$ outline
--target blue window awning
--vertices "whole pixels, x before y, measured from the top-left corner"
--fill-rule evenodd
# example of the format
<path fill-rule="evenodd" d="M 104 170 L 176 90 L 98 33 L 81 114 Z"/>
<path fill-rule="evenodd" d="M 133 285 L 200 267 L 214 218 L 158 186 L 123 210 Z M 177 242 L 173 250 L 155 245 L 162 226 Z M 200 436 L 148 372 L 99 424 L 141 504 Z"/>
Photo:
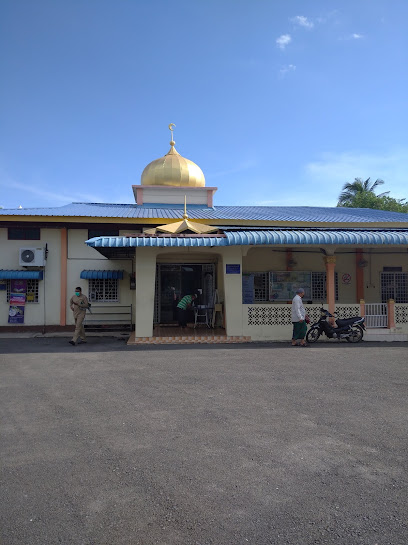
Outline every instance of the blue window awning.
<path fill-rule="evenodd" d="M 0 280 L 23 279 L 32 279 L 43 280 L 43 271 L 41 270 L 29 271 L 31 270 L 0 270 Z"/>
<path fill-rule="evenodd" d="M 81 280 L 82 279 L 123 279 L 123 270 L 83 270 L 80 275 Z"/>

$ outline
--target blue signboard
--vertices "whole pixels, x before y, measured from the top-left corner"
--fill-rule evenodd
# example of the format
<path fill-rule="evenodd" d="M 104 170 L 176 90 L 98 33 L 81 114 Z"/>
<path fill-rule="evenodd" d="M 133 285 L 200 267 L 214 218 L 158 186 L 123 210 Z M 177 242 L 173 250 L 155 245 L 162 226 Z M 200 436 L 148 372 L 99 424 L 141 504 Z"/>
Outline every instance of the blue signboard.
<path fill-rule="evenodd" d="M 226 274 L 240 274 L 240 264 L 226 264 Z"/>

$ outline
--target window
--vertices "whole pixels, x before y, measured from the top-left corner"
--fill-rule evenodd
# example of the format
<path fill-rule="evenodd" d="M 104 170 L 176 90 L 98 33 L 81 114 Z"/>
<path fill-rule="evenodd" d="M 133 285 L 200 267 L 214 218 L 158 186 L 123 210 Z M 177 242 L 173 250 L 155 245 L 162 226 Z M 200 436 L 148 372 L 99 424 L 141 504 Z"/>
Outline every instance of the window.
<path fill-rule="evenodd" d="M 268 273 L 254 273 L 254 302 L 261 302 L 269 300 L 268 287 Z"/>
<path fill-rule="evenodd" d="M 16 228 L 15 227 L 11 228 L 8 228 L 8 240 L 40 240 L 40 228 L 30 227 L 20 227 Z"/>
<path fill-rule="evenodd" d="M 93 279 L 89 281 L 89 298 L 90 302 L 119 302 L 118 293 L 118 279 Z"/>
<path fill-rule="evenodd" d="M 385 303 L 390 299 L 392 299 L 397 303 L 408 303 L 408 273 L 396 272 L 381 272 L 381 292 L 382 302 Z"/>
<path fill-rule="evenodd" d="M 263 272 L 245 273 L 243 276 L 243 300 L 258 302 L 276 301 L 275 302 L 291 300 L 294 296 L 293 285 L 305 288 L 305 299 L 323 303 L 327 298 L 326 281 L 326 272 L 311 272 L 283 271 L 281 272 Z M 338 273 L 335 271 L 335 299 L 337 302 L 339 298 L 338 277 Z"/>
<path fill-rule="evenodd" d="M 27 281 L 26 303 L 39 303 L 39 298 L 38 296 L 39 292 L 39 279 L 28 279 Z M 11 301 L 10 300 L 11 286 L 11 281 L 7 279 L 7 302 Z"/>
<path fill-rule="evenodd" d="M 88 232 L 88 239 L 95 238 L 93 237 L 107 236 L 105 237 L 114 236 L 119 236 L 119 230 L 117 229 L 89 229 Z"/>
<path fill-rule="evenodd" d="M 312 288 L 311 292 L 312 300 L 322 301 L 326 300 L 327 296 L 326 283 L 326 272 L 312 272 Z M 338 274 L 339 273 L 335 272 L 335 299 L 337 302 L 339 298 L 338 287 Z"/>

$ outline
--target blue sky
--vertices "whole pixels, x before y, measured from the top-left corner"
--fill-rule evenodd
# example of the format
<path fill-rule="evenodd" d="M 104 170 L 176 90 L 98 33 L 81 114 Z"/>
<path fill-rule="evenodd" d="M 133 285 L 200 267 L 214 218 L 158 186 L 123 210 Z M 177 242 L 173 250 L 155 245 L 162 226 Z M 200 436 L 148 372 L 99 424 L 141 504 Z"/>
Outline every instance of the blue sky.
<path fill-rule="evenodd" d="M 408 4 L 405 0 L 315 0 L 310 2 L 291 0 L 209 0 L 203 1 L 79 0 L 2 0 L 0 7 L 0 186 L 0 205 L 5 208 L 51 206 L 74 202 L 133 202 L 131 185 L 140 183 L 140 176 L 146 164 L 168 152 L 170 136 L 168 123 L 175 123 L 176 150 L 202 167 L 208 186 L 217 186 L 216 205 L 290 205 L 335 206 L 343 184 L 357 177 L 386 180 L 383 188 L 398 198 L 407 197 L 408 147 L 408 35 L 406 27 Z"/>

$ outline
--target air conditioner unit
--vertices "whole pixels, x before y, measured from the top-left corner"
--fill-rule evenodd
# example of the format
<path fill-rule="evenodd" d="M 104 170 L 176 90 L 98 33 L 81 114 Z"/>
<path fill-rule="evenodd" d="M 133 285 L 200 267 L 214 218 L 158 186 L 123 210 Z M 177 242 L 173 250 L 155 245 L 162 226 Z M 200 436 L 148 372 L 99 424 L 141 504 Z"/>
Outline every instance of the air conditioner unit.
<path fill-rule="evenodd" d="M 19 265 L 27 267 L 39 267 L 45 265 L 45 253 L 44 248 L 25 247 L 19 249 Z"/>

